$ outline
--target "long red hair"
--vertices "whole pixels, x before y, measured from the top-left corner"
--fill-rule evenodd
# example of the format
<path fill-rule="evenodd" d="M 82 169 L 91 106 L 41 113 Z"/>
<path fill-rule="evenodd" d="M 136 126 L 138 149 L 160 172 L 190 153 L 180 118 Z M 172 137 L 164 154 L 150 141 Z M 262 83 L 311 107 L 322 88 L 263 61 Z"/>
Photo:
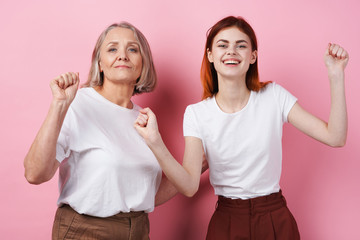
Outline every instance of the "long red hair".
<path fill-rule="evenodd" d="M 204 52 L 202 64 L 201 69 L 201 80 L 203 87 L 203 94 L 202 99 L 207 99 L 205 98 L 211 97 L 218 92 L 218 80 L 217 73 L 214 67 L 213 63 L 210 63 L 207 56 L 207 50 L 212 50 L 212 44 L 215 37 L 221 30 L 234 26 L 244 33 L 249 37 L 251 41 L 252 51 L 258 50 L 257 39 L 254 31 L 250 25 L 241 17 L 230 16 L 221 20 L 208 30 L 206 44 Z M 258 69 L 257 58 L 255 62 L 250 65 L 246 75 L 246 85 L 249 90 L 258 91 L 265 86 L 271 82 L 260 82 L 259 78 Z"/>

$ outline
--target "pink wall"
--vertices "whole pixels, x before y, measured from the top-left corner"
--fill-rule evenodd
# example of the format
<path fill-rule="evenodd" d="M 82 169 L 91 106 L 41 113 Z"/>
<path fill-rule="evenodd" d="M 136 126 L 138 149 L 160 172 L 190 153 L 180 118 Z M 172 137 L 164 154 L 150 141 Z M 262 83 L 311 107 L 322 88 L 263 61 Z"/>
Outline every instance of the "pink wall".
<path fill-rule="evenodd" d="M 49 239 L 57 196 L 57 177 L 47 183 L 37 186 L 29 185 L 24 178 L 22 161 L 46 114 L 51 98 L 49 82 L 52 78 L 65 71 L 79 71 L 82 81 L 86 80 L 92 50 L 98 35 L 109 24 L 122 20 L 127 20 L 139 28 L 147 37 L 152 48 L 159 77 L 159 85 L 155 92 L 134 99 L 139 105 L 152 107 L 158 115 L 161 130 L 169 148 L 177 158 L 181 159 L 183 151 L 182 122 L 183 111 L 187 105 L 200 100 L 201 90 L 199 79 L 199 71 L 207 29 L 219 19 L 228 15 L 242 15 L 252 24 L 257 33 L 259 41 L 259 59 L 261 79 L 278 82 L 299 98 L 300 103 L 311 112 L 327 120 L 329 109 L 329 86 L 322 57 L 328 41 L 342 44 L 350 52 L 350 61 L 346 70 L 346 77 L 349 124 L 348 143 L 343 149 L 332 149 L 312 140 L 289 125 L 285 126 L 284 137 L 282 189 L 297 220 L 303 239 L 308 240 L 360 239 L 359 226 L 360 170 L 360 124 L 359 98 L 360 54 L 359 1 L 341 0 L 298 1 L 294 3 L 284 0 L 262 1 L 221 0 L 177 1 L 160 0 L 152 1 L 106 1 L 86 0 L 38 1 L 9 1 L 0 3 L 0 64 L 2 72 L 0 93 L 1 129 L 0 141 L 1 155 L 0 182 L 0 225 L 1 239 Z M 216 200 L 205 174 L 198 194 L 190 200 L 179 195 L 150 214 L 152 239 L 167 240 L 193 240 L 204 239 L 209 218 L 213 211 Z"/>

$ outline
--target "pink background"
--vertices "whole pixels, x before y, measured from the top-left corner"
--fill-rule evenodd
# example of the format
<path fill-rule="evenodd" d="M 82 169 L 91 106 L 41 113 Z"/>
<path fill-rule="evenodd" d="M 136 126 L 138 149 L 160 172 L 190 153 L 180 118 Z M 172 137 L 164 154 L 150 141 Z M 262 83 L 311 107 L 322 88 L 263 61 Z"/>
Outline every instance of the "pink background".
<path fill-rule="evenodd" d="M 287 198 L 289 206 L 297 220 L 303 239 L 350 240 L 360 239 L 359 222 L 360 177 L 358 173 L 360 168 L 360 124 L 359 98 L 360 54 L 359 1 L 331 0 L 290 2 L 285 0 L 261 1 L 222 0 L 142 1 L 107 1 L 85 0 L 39 1 L 0 1 L 0 48 L 1 86 L 0 91 L 1 131 L 0 140 L 1 156 L 0 179 L 0 227 L 1 239 L 50 239 L 51 228 L 58 195 L 57 176 L 47 183 L 37 186 L 29 185 L 23 176 L 23 159 L 47 112 L 51 99 L 49 80 L 66 71 L 79 71 L 83 83 L 87 77 L 92 49 L 100 32 L 111 23 L 126 20 L 138 27 L 147 37 L 151 45 L 160 82 L 155 92 L 136 97 L 135 102 L 142 106 L 150 106 L 157 114 L 162 134 L 169 148 L 177 159 L 181 159 L 183 154 L 182 119 L 185 106 L 200 100 L 201 94 L 199 72 L 206 32 L 215 22 L 228 15 L 242 15 L 253 25 L 259 40 L 260 79 L 276 81 L 295 95 L 306 109 L 324 119 L 328 118 L 330 101 L 327 74 L 323 61 L 323 54 L 328 42 L 335 42 L 344 46 L 350 54 L 350 59 L 346 72 L 346 92 L 348 104 L 349 128 L 347 145 L 340 149 L 330 148 L 309 138 L 290 125 L 285 125 L 284 133 L 282 189 Z M 150 215 L 152 239 L 167 240 L 193 240 L 204 239 L 208 222 L 214 209 L 216 199 L 207 179 L 207 172 L 202 179 L 200 190 L 193 198 L 178 196 L 158 208 Z"/>

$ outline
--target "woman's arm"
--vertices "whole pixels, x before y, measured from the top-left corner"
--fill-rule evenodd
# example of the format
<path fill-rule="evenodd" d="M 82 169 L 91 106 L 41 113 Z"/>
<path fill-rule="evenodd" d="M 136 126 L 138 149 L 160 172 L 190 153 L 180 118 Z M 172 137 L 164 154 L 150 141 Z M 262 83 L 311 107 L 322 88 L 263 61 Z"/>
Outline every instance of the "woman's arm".
<path fill-rule="evenodd" d="M 25 173 L 25 177 L 30 184 L 40 184 L 51 179 L 55 173 L 60 163 L 56 159 L 56 145 L 65 115 L 70 105 L 76 94 L 79 82 L 79 77 L 78 73 L 66 73 L 57 77 L 50 82 L 53 98 L 49 111 L 44 122 L 41 127 L 24 160 Z"/>
<path fill-rule="evenodd" d="M 174 185 L 168 180 L 166 176 L 163 176 L 161 182 L 161 183 L 155 198 L 155 206 L 161 205 L 162 204 L 166 202 L 175 196 L 178 192 L 178 191 Z M 204 155 L 203 157 L 201 174 L 203 173 L 209 168 L 208 163 Z"/>
<path fill-rule="evenodd" d="M 345 94 L 344 71 L 349 59 L 348 53 L 341 47 L 335 44 L 329 44 L 324 55 L 324 61 L 328 71 L 328 75 L 330 83 L 331 105 L 328 122 L 321 120 L 308 112 L 301 107 L 299 103 L 296 103 L 290 111 L 288 117 L 288 121 L 301 131 L 319 141 L 333 147 L 341 147 L 345 145 L 347 136 L 347 115 Z"/>
<path fill-rule="evenodd" d="M 198 190 L 202 168 L 202 162 L 204 153 L 201 139 L 194 137 L 185 137 L 185 151 L 182 165 L 177 162 L 171 154 L 165 145 L 158 130 L 156 118 L 154 114 L 149 108 L 141 109 L 141 113 L 137 119 L 134 126 L 139 133 L 144 139 L 156 157 L 162 169 L 166 176 L 179 192 L 189 197 L 193 196 Z"/>
<path fill-rule="evenodd" d="M 174 185 L 168 180 L 166 176 L 163 176 L 161 182 L 160 186 L 157 193 L 155 197 L 155 206 L 161 205 L 162 204 L 166 202 L 175 196 L 178 192 L 178 191 Z M 202 162 L 202 167 L 201 174 L 203 173 L 209 168 L 208 163 L 204 154 Z"/>
<path fill-rule="evenodd" d="M 155 197 L 155 206 L 158 206 L 166 202 L 175 196 L 178 192 L 174 185 L 168 180 L 166 176 L 163 176 L 161 182 L 161 183 Z"/>

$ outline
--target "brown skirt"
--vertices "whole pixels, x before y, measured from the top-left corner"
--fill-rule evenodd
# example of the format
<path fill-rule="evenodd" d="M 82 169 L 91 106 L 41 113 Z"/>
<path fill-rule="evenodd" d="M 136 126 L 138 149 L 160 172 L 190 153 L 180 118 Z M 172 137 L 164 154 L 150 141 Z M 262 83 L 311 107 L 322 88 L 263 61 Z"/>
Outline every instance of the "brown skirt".
<path fill-rule="evenodd" d="M 286 201 L 281 192 L 277 193 L 274 193 L 267 196 L 244 200 L 240 199 L 229 199 L 219 195 L 216 209 L 210 221 L 206 239 L 209 240 L 296 240 L 300 239 L 298 228 L 295 219 L 287 207 Z"/>
<path fill-rule="evenodd" d="M 59 207 L 56 213 L 53 226 L 52 237 L 53 240 L 78 239 L 95 240 L 112 240 L 116 239 L 121 240 L 149 240 L 149 222 L 147 213 L 141 212 L 120 213 L 111 217 L 103 218 L 95 217 L 82 214 L 79 214 L 68 205 L 64 205 Z"/>

